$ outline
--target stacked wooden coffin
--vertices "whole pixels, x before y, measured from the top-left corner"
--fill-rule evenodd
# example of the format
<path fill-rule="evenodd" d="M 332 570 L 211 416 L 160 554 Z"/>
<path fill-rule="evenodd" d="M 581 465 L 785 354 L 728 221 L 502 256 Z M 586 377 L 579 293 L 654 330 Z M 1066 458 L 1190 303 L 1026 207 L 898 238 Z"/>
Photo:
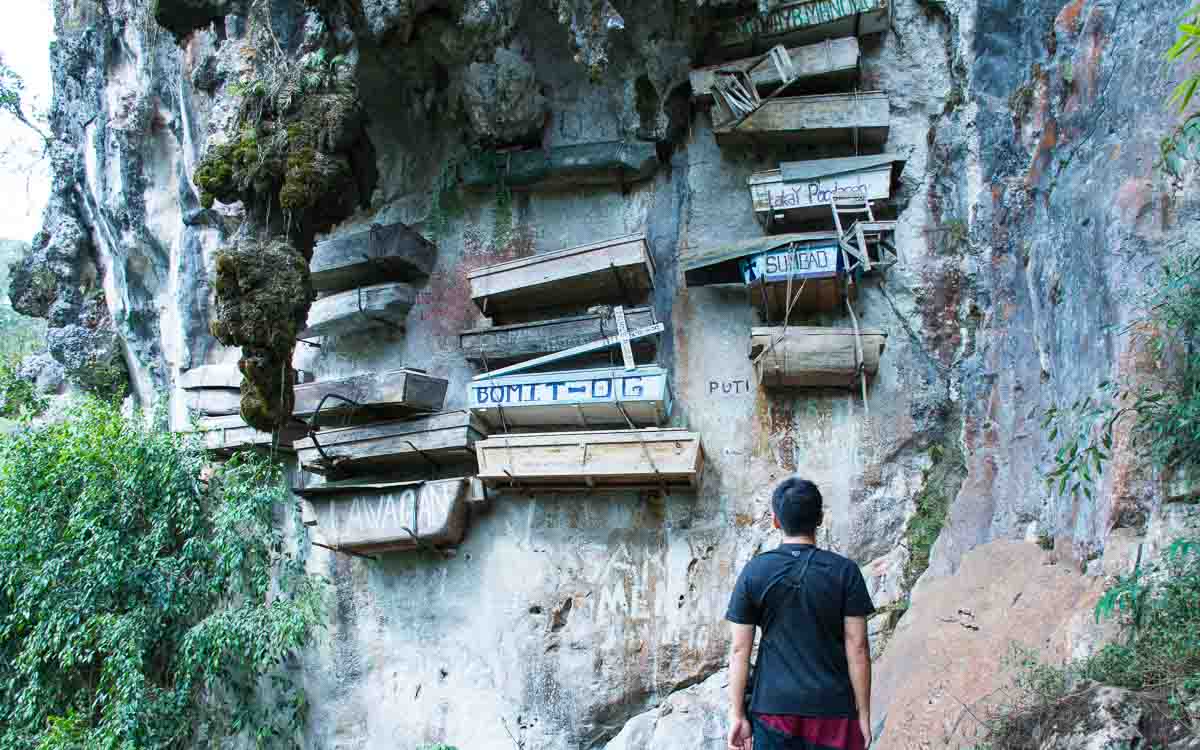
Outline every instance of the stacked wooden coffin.
<path fill-rule="evenodd" d="M 467 401 L 472 413 L 492 436 L 475 444 L 481 479 L 487 486 L 526 489 L 538 488 L 648 487 L 695 486 L 704 460 L 698 436 L 685 430 L 661 428 L 672 411 L 668 372 L 647 362 L 655 356 L 657 336 L 664 330 L 647 303 L 654 287 L 655 267 L 644 237 L 639 234 L 583 245 L 481 269 L 469 275 L 473 300 L 487 317 L 485 325 L 462 332 L 461 343 L 467 358 L 485 371 L 468 384 Z"/>
<path fill-rule="evenodd" d="M 415 302 L 417 292 L 410 282 L 429 276 L 437 254 L 435 246 L 405 224 L 377 225 L 366 230 L 321 242 L 316 245 L 310 265 L 312 283 L 318 297 L 310 309 L 306 327 L 299 335 L 302 339 L 339 336 L 379 328 L 403 329 L 409 311 Z"/>
<path fill-rule="evenodd" d="M 781 4 L 769 10 L 730 19 L 716 32 L 714 47 L 730 61 L 693 70 L 691 78 L 695 102 L 711 105 L 714 136 L 721 145 L 768 142 L 794 143 L 850 155 L 783 163 L 777 168 L 753 174 L 748 181 L 752 207 L 767 236 L 682 252 L 679 259 L 688 286 L 731 284 L 745 286 L 749 302 L 760 310 L 765 326 L 751 330 L 751 355 L 764 388 L 863 386 L 876 374 L 885 338 L 882 332 L 859 328 L 854 308 L 859 276 L 895 263 L 894 221 L 887 219 L 892 192 L 904 164 L 903 158 L 883 151 L 889 135 L 889 106 L 886 93 L 857 88 L 861 36 L 885 32 L 891 19 L 890 0 L 810 0 Z M 811 315 L 826 317 L 841 313 L 850 317 L 847 327 L 812 326 Z"/>

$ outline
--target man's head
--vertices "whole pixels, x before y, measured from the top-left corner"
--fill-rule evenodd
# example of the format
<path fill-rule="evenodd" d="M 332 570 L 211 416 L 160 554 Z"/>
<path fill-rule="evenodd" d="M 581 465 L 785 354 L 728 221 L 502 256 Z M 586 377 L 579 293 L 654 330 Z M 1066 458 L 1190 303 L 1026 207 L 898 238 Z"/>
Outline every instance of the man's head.
<path fill-rule="evenodd" d="M 779 484 L 774 491 L 772 499 L 775 526 L 782 529 L 786 536 L 813 535 L 822 520 L 822 497 L 820 491 L 813 482 L 797 477 L 790 477 Z"/>

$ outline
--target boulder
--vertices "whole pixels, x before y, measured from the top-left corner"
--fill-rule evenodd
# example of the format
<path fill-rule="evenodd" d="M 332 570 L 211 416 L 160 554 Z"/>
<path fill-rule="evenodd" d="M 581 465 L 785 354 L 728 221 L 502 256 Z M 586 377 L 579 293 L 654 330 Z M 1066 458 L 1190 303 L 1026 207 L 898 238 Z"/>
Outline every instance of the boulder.
<path fill-rule="evenodd" d="M 983 742 L 983 728 L 977 719 L 986 717 L 1002 689 L 1010 685 L 1013 675 L 1006 670 L 1005 659 L 1014 644 L 1039 654 L 1048 663 L 1059 663 L 1068 655 L 1070 623 L 1075 612 L 1092 609 L 1104 582 L 1080 575 L 1074 564 L 1056 564 L 1052 554 L 1031 543 L 1002 540 L 977 547 L 964 556 L 955 576 L 923 580 L 876 667 L 873 695 L 873 719 L 887 718 L 876 750 L 898 750 L 914 747 L 966 748 Z"/>
<path fill-rule="evenodd" d="M 675 750 L 680 747 L 695 750 L 724 750 L 726 742 L 728 703 L 726 693 L 729 672 L 723 669 L 702 682 L 670 695 L 659 706 L 637 716 L 627 722 L 618 735 L 605 746 L 605 750 Z"/>
<path fill-rule="evenodd" d="M 372 41 L 378 43 L 393 33 L 398 34 L 401 41 L 407 43 L 411 35 L 415 18 L 435 5 L 435 0 L 361 0 L 361 9 L 367 32 Z"/>
<path fill-rule="evenodd" d="M 511 49 L 497 48 L 491 63 L 473 63 L 466 72 L 464 94 L 465 108 L 475 134 L 484 141 L 500 143 L 512 143 L 536 137 L 543 128 L 548 102 L 542 94 L 532 65 Z"/>
<path fill-rule="evenodd" d="M 104 396 L 114 395 L 128 384 L 128 375 L 122 342 L 105 307 L 103 297 L 88 302 L 85 312 L 93 313 L 80 316 L 80 322 L 49 329 L 47 333 L 47 344 L 49 352 L 61 365 L 66 378 L 81 389 Z"/>
<path fill-rule="evenodd" d="M 92 248 L 89 234 L 77 219 L 73 210 L 55 210 L 53 202 L 47 213 L 58 219 L 35 237 L 29 252 L 12 267 L 9 294 L 13 309 L 26 316 L 45 318 L 51 326 L 61 326 L 74 321 L 83 303 L 83 288 L 97 275 L 92 260 Z"/>
<path fill-rule="evenodd" d="M 66 374 L 65 368 L 48 353 L 43 352 L 26 356 L 22 361 L 18 370 L 18 377 L 34 384 L 37 391 L 42 394 L 56 394 L 61 392 L 64 385 Z"/>

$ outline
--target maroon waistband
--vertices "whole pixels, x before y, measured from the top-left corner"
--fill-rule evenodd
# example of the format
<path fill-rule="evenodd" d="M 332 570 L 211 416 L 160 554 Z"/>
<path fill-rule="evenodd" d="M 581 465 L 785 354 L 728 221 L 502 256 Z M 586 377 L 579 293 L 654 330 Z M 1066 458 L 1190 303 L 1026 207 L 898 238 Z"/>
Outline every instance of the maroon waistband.
<path fill-rule="evenodd" d="M 755 714 L 755 718 L 763 724 L 777 732 L 802 739 L 809 743 L 832 750 L 864 750 L 866 743 L 856 718 L 834 717 L 807 717 L 787 715 Z"/>

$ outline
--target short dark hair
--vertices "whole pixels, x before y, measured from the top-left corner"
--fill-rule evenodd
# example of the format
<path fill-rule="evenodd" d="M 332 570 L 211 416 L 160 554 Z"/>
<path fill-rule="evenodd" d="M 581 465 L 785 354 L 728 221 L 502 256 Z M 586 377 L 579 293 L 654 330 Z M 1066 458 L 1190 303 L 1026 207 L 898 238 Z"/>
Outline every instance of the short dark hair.
<path fill-rule="evenodd" d="M 779 484 L 773 492 L 772 508 L 785 534 L 789 536 L 814 533 L 822 518 L 822 496 L 816 485 L 811 481 L 798 477 L 790 477 Z"/>

